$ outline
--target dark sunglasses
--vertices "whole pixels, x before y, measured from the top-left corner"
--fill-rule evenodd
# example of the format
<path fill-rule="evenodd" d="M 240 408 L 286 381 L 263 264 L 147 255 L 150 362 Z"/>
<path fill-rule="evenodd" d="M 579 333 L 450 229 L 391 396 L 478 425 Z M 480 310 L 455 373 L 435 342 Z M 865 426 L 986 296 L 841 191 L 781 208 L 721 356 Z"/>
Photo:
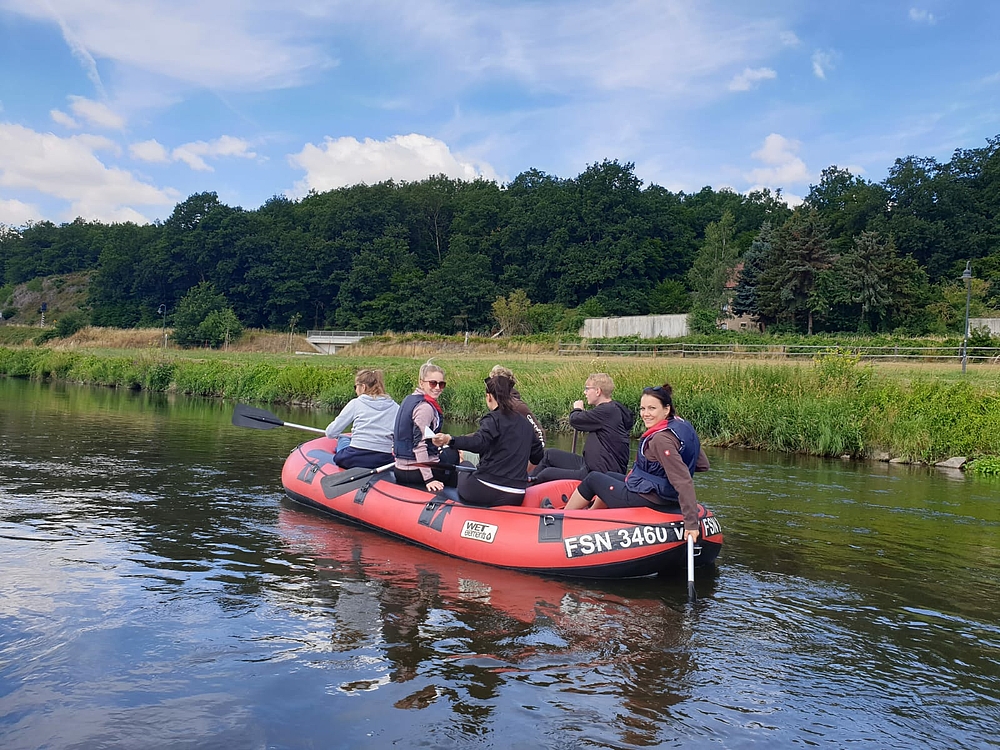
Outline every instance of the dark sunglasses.
<path fill-rule="evenodd" d="M 425 382 L 432 388 L 437 388 L 439 387 L 443 390 L 446 386 L 446 380 L 437 381 L 439 380 L 427 380 L 423 382 Z"/>

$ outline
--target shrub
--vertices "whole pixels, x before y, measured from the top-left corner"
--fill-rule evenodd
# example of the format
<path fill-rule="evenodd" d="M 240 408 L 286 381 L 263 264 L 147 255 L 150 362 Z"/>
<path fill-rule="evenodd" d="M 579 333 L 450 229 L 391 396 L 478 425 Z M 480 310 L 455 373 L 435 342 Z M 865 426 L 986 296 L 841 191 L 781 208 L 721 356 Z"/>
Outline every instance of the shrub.
<path fill-rule="evenodd" d="M 83 313 L 77 312 L 70 312 L 62 316 L 56 324 L 55 329 L 56 335 L 61 338 L 66 338 L 73 335 L 87 324 L 86 318 Z"/>
<path fill-rule="evenodd" d="M 190 289 L 179 302 L 174 317 L 174 326 L 173 339 L 181 346 L 187 348 L 199 345 L 218 347 L 228 338 L 232 340 L 242 334 L 242 326 L 227 302 L 224 295 L 216 291 L 214 285 L 208 282 L 202 282 Z"/>

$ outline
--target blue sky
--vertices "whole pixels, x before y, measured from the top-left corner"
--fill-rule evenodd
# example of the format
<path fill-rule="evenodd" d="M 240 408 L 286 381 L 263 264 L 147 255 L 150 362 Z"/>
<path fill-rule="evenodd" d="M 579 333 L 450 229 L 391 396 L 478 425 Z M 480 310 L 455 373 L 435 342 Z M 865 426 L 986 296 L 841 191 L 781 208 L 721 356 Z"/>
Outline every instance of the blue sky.
<path fill-rule="evenodd" d="M 438 173 L 469 179 L 480 176 L 505 182 L 531 167 L 567 178 L 606 158 L 634 162 L 640 179 L 675 190 L 779 188 L 795 204 L 833 163 L 879 182 L 897 157 L 913 154 L 948 160 L 955 148 L 979 147 L 1000 131 L 1000 3 L 993 0 L 895 2 L 891 0 L 788 0 L 780 3 L 733 0 L 512 0 L 353 0 L 0 0 L 0 223 L 16 227 L 33 220 L 151 221 L 168 217 L 174 205 L 196 191 L 216 191 L 223 202 L 253 209 L 275 194 L 298 196 L 360 182 L 416 180 Z"/>

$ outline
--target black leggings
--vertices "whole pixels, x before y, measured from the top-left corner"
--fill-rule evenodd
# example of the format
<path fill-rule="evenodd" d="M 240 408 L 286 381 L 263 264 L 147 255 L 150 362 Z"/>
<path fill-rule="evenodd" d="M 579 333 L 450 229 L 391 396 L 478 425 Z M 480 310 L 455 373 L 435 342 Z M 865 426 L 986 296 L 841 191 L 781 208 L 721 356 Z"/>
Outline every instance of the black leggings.
<path fill-rule="evenodd" d="M 595 495 L 599 498 L 610 508 L 641 507 L 656 507 L 642 496 L 626 488 L 624 474 L 590 472 L 581 482 L 577 490 L 584 499 L 592 500 Z"/>
<path fill-rule="evenodd" d="M 546 450 L 542 460 L 531 473 L 536 483 L 548 482 L 563 479 L 584 479 L 588 473 L 582 456 L 562 450 L 550 448 Z"/>
<path fill-rule="evenodd" d="M 395 468 L 394 473 L 397 484 L 407 485 L 424 488 L 426 484 L 420 469 L 403 469 Z M 431 467 L 432 480 L 440 481 L 447 487 L 457 487 L 458 477 L 458 472 L 453 469 L 436 467 Z M 440 451 L 438 458 L 441 463 L 454 465 L 459 462 L 459 455 L 457 449 L 446 447 Z"/>
<path fill-rule="evenodd" d="M 484 484 L 472 473 L 461 473 L 458 479 L 458 491 L 461 501 L 466 504 L 487 507 L 506 505 L 522 505 L 524 500 L 524 493 L 509 493 Z"/>

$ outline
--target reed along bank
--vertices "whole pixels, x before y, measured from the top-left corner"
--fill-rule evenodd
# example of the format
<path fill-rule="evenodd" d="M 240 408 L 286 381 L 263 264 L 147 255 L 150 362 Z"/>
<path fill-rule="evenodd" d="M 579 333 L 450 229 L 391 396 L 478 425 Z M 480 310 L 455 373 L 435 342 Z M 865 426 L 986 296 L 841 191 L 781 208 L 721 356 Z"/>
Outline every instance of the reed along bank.
<path fill-rule="evenodd" d="M 433 360 L 445 370 L 448 385 L 440 401 L 448 419 L 469 422 L 484 414 L 483 379 L 493 364 L 501 363 L 514 370 L 521 395 L 548 429 L 563 430 L 573 401 L 581 398 L 584 381 L 591 372 L 608 372 L 615 381 L 614 397 L 637 413 L 642 387 L 669 382 L 674 387 L 677 413 L 693 423 L 706 444 L 853 458 L 894 458 L 930 464 L 952 456 L 979 457 L 1000 456 L 1000 369 L 989 365 L 961 377 L 956 368 L 874 367 L 851 356 L 829 353 L 803 363 L 754 363 L 736 360 L 569 358 L 492 354 L 484 357 L 446 350 Z M 354 396 L 354 371 L 360 367 L 383 368 L 389 393 L 399 401 L 414 388 L 421 359 L 397 357 L 311 357 L 307 360 L 289 355 L 163 350 L 124 351 L 120 350 L 85 351 L 15 346 L 0 348 L 0 375 L 212 397 L 259 404 L 299 404 L 322 410 L 315 423 L 320 426 Z"/>

